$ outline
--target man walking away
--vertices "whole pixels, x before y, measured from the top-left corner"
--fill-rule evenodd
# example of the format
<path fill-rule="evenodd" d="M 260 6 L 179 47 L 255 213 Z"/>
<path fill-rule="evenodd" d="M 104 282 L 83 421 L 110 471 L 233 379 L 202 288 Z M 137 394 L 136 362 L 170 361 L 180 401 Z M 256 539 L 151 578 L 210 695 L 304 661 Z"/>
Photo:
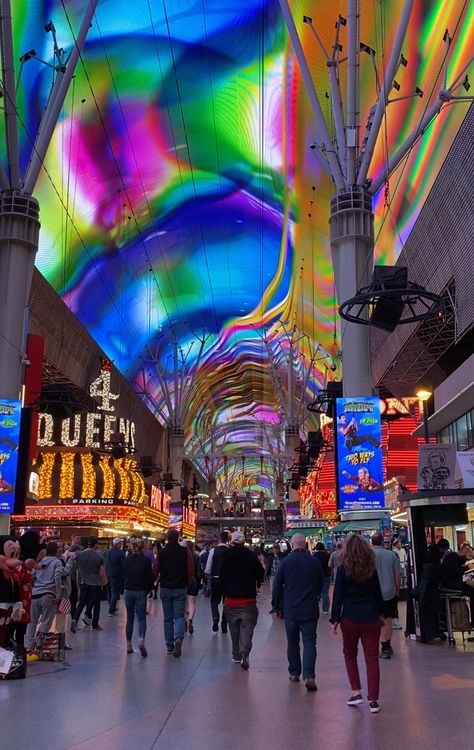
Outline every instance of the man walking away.
<path fill-rule="evenodd" d="M 82 551 L 77 558 L 78 570 L 78 575 L 80 586 L 80 595 L 78 604 L 75 611 L 71 625 L 71 630 L 74 634 L 77 628 L 77 624 L 85 606 L 86 612 L 84 619 L 86 625 L 90 625 L 90 616 L 92 612 L 92 630 L 103 630 L 99 623 L 101 594 L 102 587 L 106 585 L 107 581 L 103 556 L 98 550 L 98 541 L 96 537 L 91 537 L 89 541 L 89 545 L 88 549 Z"/>
<path fill-rule="evenodd" d="M 164 635 L 167 652 L 177 657 L 181 657 L 185 628 L 185 611 L 188 587 L 192 582 L 194 574 L 194 560 L 187 547 L 181 546 L 179 542 L 179 532 L 172 527 L 166 534 L 167 544 L 158 554 L 158 566 L 160 577 L 160 597 L 162 602 L 164 617 Z"/>
<path fill-rule="evenodd" d="M 109 606 L 109 610 L 108 614 L 110 618 L 115 615 L 117 610 L 117 604 L 120 599 L 120 594 L 123 586 L 124 576 L 125 553 L 123 549 L 123 540 L 118 537 L 113 539 L 112 547 L 108 552 L 106 558 L 105 567 L 110 591 Z"/>
<path fill-rule="evenodd" d="M 267 576 L 270 582 L 274 579 L 283 556 L 279 545 L 275 544 L 271 549 L 269 556 L 268 554 L 267 569 Z M 277 602 L 274 601 L 272 597 L 270 614 L 274 614 L 278 611 Z"/>
<path fill-rule="evenodd" d="M 57 557 L 58 545 L 54 542 L 48 542 L 46 549 L 46 554 L 40 562 L 39 568 L 35 570 L 32 591 L 32 599 L 30 621 L 27 626 L 25 644 L 27 651 L 31 652 L 34 646 L 37 626 L 40 620 L 39 632 L 46 633 L 50 631 L 56 612 L 58 604 L 62 597 L 62 581 L 61 576 L 63 568 L 61 560 Z"/>
<path fill-rule="evenodd" d="M 321 566 L 323 575 L 323 587 L 321 595 L 322 605 L 322 611 L 324 615 L 328 615 L 330 606 L 329 594 L 329 590 L 331 578 L 331 574 L 329 567 L 330 554 L 326 549 L 324 543 L 320 541 L 316 543 L 315 550 L 312 555 L 319 561 Z"/>
<path fill-rule="evenodd" d="M 224 610 L 230 630 L 232 645 L 232 659 L 234 663 L 239 663 L 244 670 L 249 669 L 249 656 L 252 646 L 252 636 L 258 617 L 258 610 L 256 605 L 257 589 L 261 586 L 264 576 L 264 570 L 256 555 L 244 546 L 245 537 L 241 531 L 235 531 L 231 537 L 231 546 L 223 557 L 220 574 L 220 581 L 224 598 Z"/>
<path fill-rule="evenodd" d="M 298 683 L 302 672 L 306 688 L 310 691 L 316 691 L 315 676 L 317 624 L 319 613 L 319 598 L 323 589 L 323 571 L 319 560 L 306 550 L 306 537 L 298 532 L 292 538 L 292 552 L 279 564 L 273 585 L 273 600 L 278 603 L 283 613 L 287 639 L 287 648 L 289 680 Z M 300 633 L 303 641 L 303 665 L 301 661 L 300 647 Z"/>
<path fill-rule="evenodd" d="M 229 533 L 226 531 L 220 533 L 219 543 L 216 547 L 210 550 L 206 565 L 205 572 L 209 577 L 211 589 L 211 610 L 213 623 L 212 628 L 213 632 L 218 632 L 219 626 L 219 607 L 222 597 L 221 583 L 219 578 L 223 557 L 226 553 L 228 549 Z M 227 621 L 224 606 L 223 608 L 221 627 L 223 633 L 227 633 Z"/>
<path fill-rule="evenodd" d="M 376 560 L 376 567 L 383 599 L 383 615 L 385 619 L 385 623 L 382 627 L 381 636 L 381 652 L 380 657 L 386 659 L 390 659 L 394 652 L 391 643 L 391 639 L 393 628 L 392 619 L 397 617 L 398 594 L 400 589 L 401 569 L 399 558 L 393 551 L 385 549 L 383 545 L 384 540 L 382 534 L 376 533 L 371 536 L 371 542 L 374 549 Z"/>

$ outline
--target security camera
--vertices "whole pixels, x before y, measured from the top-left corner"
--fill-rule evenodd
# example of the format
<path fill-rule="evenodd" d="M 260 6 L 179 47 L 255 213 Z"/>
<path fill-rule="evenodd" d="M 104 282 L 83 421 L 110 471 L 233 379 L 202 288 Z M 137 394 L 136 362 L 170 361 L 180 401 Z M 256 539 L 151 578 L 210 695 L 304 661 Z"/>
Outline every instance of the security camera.
<path fill-rule="evenodd" d="M 337 369 L 337 365 L 333 362 L 330 366 L 330 370 L 333 372 L 335 372 Z"/>

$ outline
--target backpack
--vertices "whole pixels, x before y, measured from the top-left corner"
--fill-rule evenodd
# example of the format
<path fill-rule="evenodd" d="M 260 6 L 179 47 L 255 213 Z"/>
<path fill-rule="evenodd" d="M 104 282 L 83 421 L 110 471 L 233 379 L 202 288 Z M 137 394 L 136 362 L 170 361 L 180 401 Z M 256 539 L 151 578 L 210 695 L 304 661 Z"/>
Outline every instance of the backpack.
<path fill-rule="evenodd" d="M 463 599 L 459 598 L 454 598 L 449 601 L 452 629 L 455 631 L 459 631 L 463 632 L 472 630 L 471 629 L 468 604 Z"/>

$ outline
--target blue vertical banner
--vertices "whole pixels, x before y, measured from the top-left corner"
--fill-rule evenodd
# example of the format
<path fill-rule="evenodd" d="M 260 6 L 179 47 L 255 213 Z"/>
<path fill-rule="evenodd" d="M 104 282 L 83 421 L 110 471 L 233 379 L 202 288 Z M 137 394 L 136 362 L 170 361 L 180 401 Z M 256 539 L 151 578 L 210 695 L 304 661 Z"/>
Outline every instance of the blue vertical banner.
<path fill-rule="evenodd" d="M 338 506 L 340 510 L 373 510 L 384 508 L 383 471 L 381 440 L 381 422 L 380 401 L 379 397 L 362 397 L 358 398 L 337 398 L 336 403 L 336 431 L 338 464 L 337 471 L 339 490 Z"/>
<path fill-rule="evenodd" d="M 18 452 L 20 433 L 21 401 L 17 400 L 10 400 L 0 399 L 0 513 L 12 513 L 14 508 L 15 490 L 17 472 Z"/>

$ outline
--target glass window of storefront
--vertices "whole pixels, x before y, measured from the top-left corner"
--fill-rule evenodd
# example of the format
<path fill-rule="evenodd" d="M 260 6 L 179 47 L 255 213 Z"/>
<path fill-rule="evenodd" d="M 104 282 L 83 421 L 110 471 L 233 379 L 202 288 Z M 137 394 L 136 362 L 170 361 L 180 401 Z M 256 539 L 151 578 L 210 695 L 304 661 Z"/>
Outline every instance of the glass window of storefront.
<path fill-rule="evenodd" d="M 466 450 L 474 446 L 474 409 L 471 410 L 460 417 L 454 422 L 448 425 L 439 432 L 437 436 L 440 443 L 453 443 L 457 445 L 458 450 Z"/>

